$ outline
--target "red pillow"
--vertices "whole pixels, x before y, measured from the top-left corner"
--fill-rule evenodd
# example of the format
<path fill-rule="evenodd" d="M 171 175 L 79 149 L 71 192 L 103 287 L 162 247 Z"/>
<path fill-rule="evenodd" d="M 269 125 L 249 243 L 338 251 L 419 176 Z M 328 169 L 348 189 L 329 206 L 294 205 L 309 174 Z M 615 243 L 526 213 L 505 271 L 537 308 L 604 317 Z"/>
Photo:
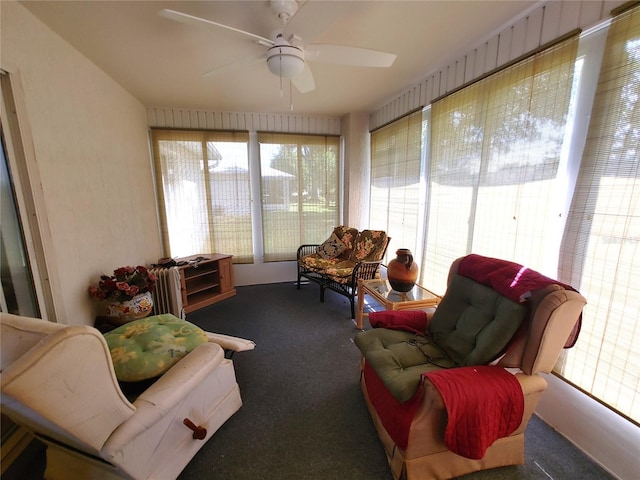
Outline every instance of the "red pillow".
<path fill-rule="evenodd" d="M 408 331 L 422 335 L 425 334 L 428 321 L 426 312 L 419 310 L 408 310 L 406 311 L 387 311 L 373 312 L 369 313 L 369 322 L 373 328 L 384 328 Z"/>

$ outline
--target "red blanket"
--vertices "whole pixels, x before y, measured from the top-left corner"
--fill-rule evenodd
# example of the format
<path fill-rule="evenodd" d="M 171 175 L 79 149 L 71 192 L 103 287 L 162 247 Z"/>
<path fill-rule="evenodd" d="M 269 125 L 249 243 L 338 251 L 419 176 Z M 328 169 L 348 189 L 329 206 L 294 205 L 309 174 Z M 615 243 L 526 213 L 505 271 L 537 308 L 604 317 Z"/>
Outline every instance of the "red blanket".
<path fill-rule="evenodd" d="M 404 403 L 397 400 L 386 387 L 373 368 L 365 361 L 363 373 L 369 400 L 377 413 L 383 426 L 394 442 L 397 445 L 403 450 L 407 450 L 409 430 L 413 419 L 423 397 L 423 387 L 418 388 L 417 392 L 411 399 Z"/>
<path fill-rule="evenodd" d="M 426 312 L 419 310 L 408 310 L 406 311 L 387 311 L 373 312 L 369 313 L 369 322 L 373 328 L 383 328 L 401 330 L 415 333 L 420 335 L 424 335 L 426 331 L 428 321 Z"/>
<path fill-rule="evenodd" d="M 557 284 L 568 290 L 576 291 L 573 287 L 552 279 L 521 265 L 508 261 L 471 254 L 462 259 L 458 268 L 458 273 L 479 283 L 489 286 L 504 296 L 517 302 L 522 302 L 526 300 L 527 294 L 533 290 L 545 287 L 551 284 Z M 570 335 L 565 344 L 565 348 L 570 348 L 574 346 L 579 334 L 581 326 L 581 317 L 579 317 Z"/>
<path fill-rule="evenodd" d="M 497 439 L 508 436 L 516 430 L 521 423 L 524 409 L 524 398 L 522 390 L 515 376 L 500 367 L 492 366 L 475 366 L 436 371 L 424 374 L 434 385 L 443 397 L 448 417 L 445 433 L 445 444 L 452 452 L 470 459 L 479 459 L 483 457 L 487 449 Z"/>

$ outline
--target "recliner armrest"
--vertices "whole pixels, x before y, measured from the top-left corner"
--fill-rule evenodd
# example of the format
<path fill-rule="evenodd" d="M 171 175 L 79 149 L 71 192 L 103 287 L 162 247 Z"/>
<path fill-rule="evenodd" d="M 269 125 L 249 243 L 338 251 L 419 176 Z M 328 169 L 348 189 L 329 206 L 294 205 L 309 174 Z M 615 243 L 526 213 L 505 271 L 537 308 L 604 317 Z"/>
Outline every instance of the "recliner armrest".
<path fill-rule="evenodd" d="M 190 395 L 193 390 L 223 362 L 229 362 L 224 357 L 223 349 L 215 343 L 207 343 L 199 346 L 183 358 L 164 374 L 133 402 L 137 409 L 135 414 L 116 429 L 105 447 L 104 453 L 108 455 L 118 451 L 133 439 L 153 426 L 177 404 Z"/>
<path fill-rule="evenodd" d="M 235 352 L 253 350 L 255 347 L 255 342 L 243 338 L 208 332 L 205 332 L 210 342 L 220 345 L 223 349 Z"/>

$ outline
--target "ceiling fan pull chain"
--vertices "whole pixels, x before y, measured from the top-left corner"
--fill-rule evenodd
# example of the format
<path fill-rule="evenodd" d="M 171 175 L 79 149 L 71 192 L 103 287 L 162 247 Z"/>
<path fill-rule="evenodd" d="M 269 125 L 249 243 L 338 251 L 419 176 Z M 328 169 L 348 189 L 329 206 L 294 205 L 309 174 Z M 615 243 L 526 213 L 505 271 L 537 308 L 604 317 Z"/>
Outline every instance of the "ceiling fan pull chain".
<path fill-rule="evenodd" d="M 293 89 L 292 80 L 293 79 L 289 78 L 290 86 L 289 84 L 290 92 L 290 111 L 293 111 L 293 95 L 292 93 Z"/>
<path fill-rule="evenodd" d="M 280 54 L 279 59 L 279 70 L 280 90 L 280 95 L 282 99 L 284 95 L 283 92 L 283 86 L 282 67 L 282 57 Z"/>

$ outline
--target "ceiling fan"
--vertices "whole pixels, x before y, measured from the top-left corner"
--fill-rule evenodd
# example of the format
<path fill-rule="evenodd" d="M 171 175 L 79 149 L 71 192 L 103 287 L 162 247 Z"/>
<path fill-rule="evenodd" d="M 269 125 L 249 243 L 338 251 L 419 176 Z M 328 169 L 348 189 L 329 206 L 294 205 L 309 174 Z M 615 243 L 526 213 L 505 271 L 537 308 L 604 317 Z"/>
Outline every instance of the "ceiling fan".
<path fill-rule="evenodd" d="M 280 21 L 281 27 L 272 33 L 271 39 L 224 24 L 170 9 L 161 10 L 159 14 L 166 18 L 184 23 L 219 27 L 243 35 L 255 43 L 266 47 L 266 52 L 256 57 L 242 59 L 237 62 L 217 68 L 202 75 L 206 77 L 219 74 L 225 71 L 252 63 L 266 61 L 269 71 L 281 78 L 289 78 L 298 91 L 305 93 L 315 90 L 315 80 L 307 62 L 319 62 L 362 67 L 390 67 L 396 59 L 396 54 L 356 47 L 326 44 L 304 44 L 303 38 L 305 34 L 311 37 L 316 35 L 339 15 L 348 11 L 350 2 L 315 2 L 308 0 L 300 5 L 294 0 L 271 0 L 268 5 Z"/>

